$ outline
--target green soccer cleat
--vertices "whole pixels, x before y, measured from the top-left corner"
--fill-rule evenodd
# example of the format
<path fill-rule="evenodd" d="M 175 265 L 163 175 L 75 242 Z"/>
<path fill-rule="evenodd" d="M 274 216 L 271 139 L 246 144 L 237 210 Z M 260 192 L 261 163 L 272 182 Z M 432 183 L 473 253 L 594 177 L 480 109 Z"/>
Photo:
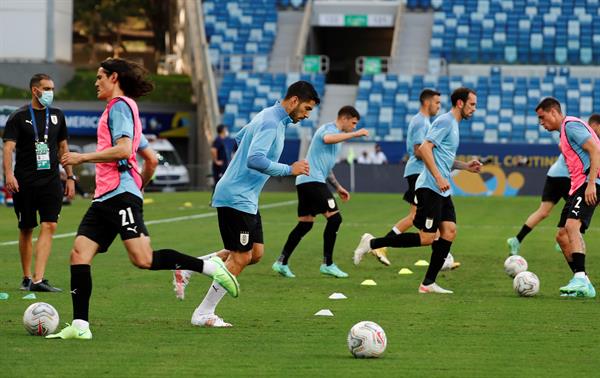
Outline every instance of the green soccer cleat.
<path fill-rule="evenodd" d="M 595 288 L 593 293 L 590 292 L 590 288 L 588 282 L 585 278 L 581 278 L 573 277 L 566 286 L 561 287 L 559 290 L 562 295 L 580 297 L 595 297 Z"/>
<path fill-rule="evenodd" d="M 321 264 L 320 268 L 320 272 L 324 274 L 333 276 L 337 278 L 344 278 L 348 277 L 348 274 L 342 271 L 334 264 L 332 264 L 328 266 L 325 264 Z"/>
<path fill-rule="evenodd" d="M 512 237 L 506 240 L 509 247 L 509 254 L 512 255 L 519 255 L 520 243 L 516 237 Z"/>
<path fill-rule="evenodd" d="M 55 334 L 48 335 L 44 338 L 49 339 L 71 339 L 88 340 L 92 340 L 92 334 L 89 328 L 84 330 L 82 330 L 73 325 L 66 324 L 68 325 L 59 332 Z"/>
<path fill-rule="evenodd" d="M 273 263 L 272 268 L 274 271 L 287 278 L 294 278 L 296 277 L 290 269 L 288 265 L 285 265 L 278 261 L 277 261 Z"/>
<path fill-rule="evenodd" d="M 210 259 L 210 261 L 218 265 L 217 270 L 212 277 L 215 281 L 225 289 L 232 297 L 237 298 L 240 290 L 238 282 L 235 276 L 229 272 L 225 265 L 221 259 L 215 256 Z"/>
<path fill-rule="evenodd" d="M 588 298 L 595 298 L 596 294 L 595 288 L 591 282 L 588 282 L 588 294 L 585 296 Z"/>
<path fill-rule="evenodd" d="M 555 250 L 560 253 L 564 253 L 562 251 L 562 249 L 558 243 L 555 243 Z"/>

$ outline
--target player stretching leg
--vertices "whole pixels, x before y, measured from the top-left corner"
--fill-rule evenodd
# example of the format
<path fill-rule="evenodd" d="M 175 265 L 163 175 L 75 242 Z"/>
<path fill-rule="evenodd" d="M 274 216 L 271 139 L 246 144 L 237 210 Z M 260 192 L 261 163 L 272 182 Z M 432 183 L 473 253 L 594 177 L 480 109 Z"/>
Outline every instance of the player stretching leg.
<path fill-rule="evenodd" d="M 553 98 L 549 97 L 542 100 L 536 108 L 536 112 L 541 125 L 548 131 L 560 131 L 560 146 L 566 162 L 571 178 L 571 187 L 569 193 L 569 198 L 562 211 L 556 239 L 562 250 L 566 260 L 574 274 L 569 283 L 559 289 L 561 295 L 593 298 L 596 294 L 595 290 L 586 273 L 585 266 L 585 245 L 582 235 L 589 226 L 597 203 L 597 196 L 600 186 L 600 140 L 594 129 L 578 118 L 563 115 L 559 101 Z"/>
<path fill-rule="evenodd" d="M 290 86 L 283 101 L 265 109 L 255 116 L 237 135 L 238 149 L 231 163 L 215 189 L 212 205 L 217 208 L 219 227 L 224 246 L 229 252 L 225 263 L 230 272 L 237 276 L 242 272 L 247 265 L 256 263 L 261 259 L 264 249 L 262 225 L 258 205 L 258 200 L 261 190 L 270 176 L 283 176 L 309 174 L 309 165 L 307 161 L 299 161 L 290 165 L 278 163 L 283 148 L 286 128 L 290 125 L 308 117 L 313 108 L 321 102 L 312 85 L 305 81 L 299 81 Z M 215 314 L 215 309 L 225 294 L 225 290 L 218 282 L 213 282 L 204 299 L 194 312 L 191 321 L 193 325 L 211 327 L 231 327 Z"/>
<path fill-rule="evenodd" d="M 359 244 L 354 253 L 354 263 L 359 264 L 363 256 L 373 249 L 390 246 L 402 248 L 432 245 L 432 252 L 430 262 L 425 278 L 419 288 L 419 293 L 452 293 L 452 291 L 441 288 L 435 281 L 456 235 L 456 216 L 451 197 L 450 174 L 452 169 L 461 169 L 479 173 L 481 166 L 481 162 L 473 160 L 467 163 L 454 160 L 459 143 L 459 122 L 472 116 L 475 111 L 477 100 L 475 91 L 471 89 L 462 87 L 455 90 L 451 95 L 452 109 L 435 120 L 428 131 L 423 142 L 419 148 L 419 152 L 426 168 L 420 174 L 415 184 L 417 209 L 413 224 L 421 231 L 417 233 L 405 233 L 376 238 L 367 233 L 363 235 Z M 436 233 L 439 229 L 440 238 L 435 241 Z"/>
<path fill-rule="evenodd" d="M 143 219 L 142 189 L 151 179 L 157 164 L 156 154 L 149 148 L 143 134 L 137 104 L 133 99 L 149 93 L 154 87 L 146 78 L 147 73 L 140 65 L 120 59 L 109 59 L 102 62 L 98 70 L 95 84 L 98 98 L 108 103 L 99 121 L 98 128 L 98 147 L 96 153 L 65 153 L 60 160 L 63 165 L 76 165 L 87 162 L 96 163 L 96 190 L 93 202 L 80 224 L 71 254 L 71 293 L 73 305 L 73 322 L 58 333 L 46 337 L 65 339 L 92 339 L 92 334 L 88 324 L 89 302 L 92 290 L 91 263 L 97 253 L 106 252 L 117 234 L 121 236 L 131 262 L 140 269 L 159 270 L 171 270 L 179 267 L 203 273 L 223 285 L 232 296 L 237 297 L 239 289 L 236 279 L 225 267 L 221 260 L 202 261 L 171 249 L 153 250 Z M 145 158 L 143 173 L 139 173 L 136 151 Z"/>
<path fill-rule="evenodd" d="M 339 110 L 336 121 L 325 124 L 316 131 L 311 142 L 307 155 L 310 168 L 310 174 L 296 177 L 296 186 L 298 197 L 298 223 L 289 235 L 278 260 L 272 265 L 272 269 L 285 277 L 291 278 L 295 277 L 288 265 L 288 260 L 301 240 L 312 228 L 316 214 L 323 214 L 327 220 L 323 236 L 324 241 L 323 248 L 324 259 L 320 269 L 321 273 L 340 278 L 348 277 L 348 274 L 340 270 L 333 262 L 333 252 L 338 230 L 342 222 L 342 218 L 333 195 L 327 186 L 326 181 L 334 187 L 342 200 L 346 201 L 350 199 L 350 193 L 337 182 L 332 170 L 336 162 L 338 154 L 341 148 L 341 143 L 347 140 L 364 136 L 368 136 L 368 131 L 364 129 L 354 131 L 360 118 L 358 111 L 353 106 L 344 106 Z"/>
<path fill-rule="evenodd" d="M 542 200 L 538 209 L 529 216 L 517 235 L 508 239 L 507 242 L 511 256 L 519 254 L 521 244 L 526 236 L 542 221 L 549 216 L 555 205 L 563 198 L 566 202 L 569 196 L 570 182 L 570 176 L 562 153 L 548 171 L 542 195 Z"/>

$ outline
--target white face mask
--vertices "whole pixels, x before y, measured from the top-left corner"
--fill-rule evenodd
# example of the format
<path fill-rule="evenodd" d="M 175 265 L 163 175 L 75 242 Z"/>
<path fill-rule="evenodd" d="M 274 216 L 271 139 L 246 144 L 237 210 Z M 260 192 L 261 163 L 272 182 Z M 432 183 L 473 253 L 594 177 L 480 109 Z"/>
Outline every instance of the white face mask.
<path fill-rule="evenodd" d="M 36 96 L 42 106 L 47 107 L 51 105 L 53 101 L 54 92 L 51 90 L 47 90 L 49 91 L 42 91 L 42 92 L 41 96 Z"/>

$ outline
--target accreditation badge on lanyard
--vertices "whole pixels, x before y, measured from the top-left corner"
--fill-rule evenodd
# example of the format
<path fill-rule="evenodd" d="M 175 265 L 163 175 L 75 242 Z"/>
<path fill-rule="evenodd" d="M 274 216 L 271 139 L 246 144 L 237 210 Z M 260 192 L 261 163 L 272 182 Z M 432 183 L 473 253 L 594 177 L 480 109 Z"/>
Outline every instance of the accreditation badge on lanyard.
<path fill-rule="evenodd" d="M 34 130 L 35 140 L 35 146 L 37 166 L 37 170 L 46 170 L 50 169 L 50 157 L 48 144 L 48 140 L 49 120 L 50 116 L 48 107 L 45 108 L 45 126 L 44 137 L 43 141 L 40 141 L 39 138 L 35 115 L 33 109 L 31 105 L 29 105 L 29 108 L 32 120 L 31 121 Z"/>

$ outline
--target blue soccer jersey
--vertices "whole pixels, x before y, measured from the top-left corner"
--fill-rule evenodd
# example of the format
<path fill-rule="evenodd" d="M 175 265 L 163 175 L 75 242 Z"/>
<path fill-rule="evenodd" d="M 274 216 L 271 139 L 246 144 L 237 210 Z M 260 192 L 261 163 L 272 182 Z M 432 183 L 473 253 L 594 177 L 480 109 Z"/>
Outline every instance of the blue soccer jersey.
<path fill-rule="evenodd" d="M 281 155 L 284 145 L 286 127 L 293 121 L 278 101 L 274 106 L 265 109 L 259 113 L 240 131 L 236 137 L 238 149 L 226 171 L 216 186 L 212 202 L 212 207 L 228 207 L 251 214 L 256 214 L 258 210 L 258 201 L 261 190 L 270 176 L 286 176 L 291 175 L 291 166 L 277 162 Z"/>
<path fill-rule="evenodd" d="M 442 115 L 435 120 L 429 129 L 426 135 L 425 140 L 434 144 L 433 155 L 435 163 L 442 176 L 449 181 L 451 180 L 450 176 L 459 144 L 459 124 L 450 111 Z M 415 189 L 428 188 L 443 196 L 450 196 L 452 189 L 441 192 L 436 183 L 435 179 L 429 170 L 426 167 L 420 174 L 416 182 Z"/>
<path fill-rule="evenodd" d="M 560 177 L 569 178 L 570 180 L 570 175 L 563 155 L 561 154 L 560 154 L 555 162 L 549 169 L 547 173 L 547 176 L 552 177 Z"/>
<path fill-rule="evenodd" d="M 333 122 L 322 125 L 315 133 L 307 153 L 307 158 L 310 169 L 310 175 L 301 175 L 296 178 L 296 185 L 311 182 L 318 182 L 325 183 L 328 175 L 335 165 L 338 154 L 341 148 L 341 143 L 327 144 L 324 141 L 324 137 L 329 134 L 336 134 L 341 133 Z"/>
<path fill-rule="evenodd" d="M 419 111 L 411 120 L 408 126 L 406 143 L 407 153 L 410 155 L 406 165 L 404 173 L 404 177 L 421 173 L 424 168 L 424 163 L 415 156 L 414 145 L 422 144 L 424 139 L 431 124 L 429 118 L 426 117 Z"/>

